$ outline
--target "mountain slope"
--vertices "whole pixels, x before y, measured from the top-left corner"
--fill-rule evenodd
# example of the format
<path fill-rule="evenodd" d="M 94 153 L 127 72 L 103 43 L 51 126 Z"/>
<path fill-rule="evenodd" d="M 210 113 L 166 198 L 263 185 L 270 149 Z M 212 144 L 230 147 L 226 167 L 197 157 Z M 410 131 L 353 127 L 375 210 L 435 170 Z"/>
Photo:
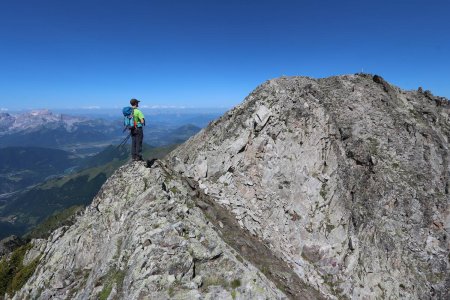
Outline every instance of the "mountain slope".
<path fill-rule="evenodd" d="M 266 82 L 249 95 L 243 103 L 223 116 L 173 151 L 164 161 L 156 162 L 151 169 L 138 162 L 120 169 L 110 177 L 85 212 L 72 226 L 59 228 L 46 240 L 34 240 L 25 263 L 40 260 L 34 273 L 14 298 L 65 299 L 193 299 L 323 299 L 368 298 L 446 299 L 450 288 L 449 247 L 449 151 L 450 121 L 448 100 L 427 93 L 402 91 L 377 76 L 359 74 L 319 79 L 302 77 L 282 78 Z"/>
<path fill-rule="evenodd" d="M 249 298 L 261 298 L 280 299 L 284 298 L 283 294 L 254 267 L 235 255 L 234 250 L 222 241 L 218 234 L 208 224 L 209 222 L 201 212 L 192 208 L 194 204 L 190 198 L 190 188 L 186 186 L 159 167 L 151 169 L 145 168 L 143 163 L 135 163 L 131 166 L 123 166 L 106 183 L 84 215 L 78 219 L 76 225 L 59 229 L 47 240 L 34 240 L 35 247 L 46 254 L 41 260 L 41 266 L 53 266 L 57 268 L 38 267 L 29 284 L 16 294 L 15 298 L 20 299 L 28 295 L 32 298 L 102 299 L 111 298 L 133 299 L 146 298 L 161 299 L 173 298 L 194 299 L 202 296 L 212 299 L 229 297 L 242 294 Z M 41 252 L 34 252 L 26 259 L 31 262 Z"/>
<path fill-rule="evenodd" d="M 7 198 L 2 199 L 0 209 L 0 239 L 12 234 L 19 235 L 23 234 L 53 214 L 73 206 L 85 206 L 91 203 L 92 200 L 106 180 L 113 172 L 129 160 L 129 153 L 128 148 L 123 147 L 119 149 L 115 146 L 110 146 L 95 156 L 82 161 L 82 167 L 83 169 L 77 172 L 56 178 L 50 179 L 22 192 L 13 195 Z M 153 158 L 161 158 L 173 149 L 174 146 L 156 148 L 144 145 L 144 157 Z"/>
<path fill-rule="evenodd" d="M 235 215 L 243 227 L 262 239 L 279 255 L 285 258 L 304 280 L 316 286 L 326 294 L 354 298 L 373 297 L 440 298 L 447 294 L 450 286 L 448 257 L 449 205 L 449 156 L 448 141 L 450 130 L 448 100 L 426 93 L 401 91 L 377 76 L 355 75 L 316 80 L 308 78 L 282 78 L 270 81 L 258 88 L 240 105 L 174 151 L 170 158 L 176 169 L 185 175 L 197 179 L 204 190 Z"/>
<path fill-rule="evenodd" d="M 62 150 L 34 147 L 8 147 L 6 148 L 0 148 L 0 194 L 13 192 L 43 181 L 48 176 L 61 174 L 68 169 L 77 165 L 79 159 L 68 152 Z"/>

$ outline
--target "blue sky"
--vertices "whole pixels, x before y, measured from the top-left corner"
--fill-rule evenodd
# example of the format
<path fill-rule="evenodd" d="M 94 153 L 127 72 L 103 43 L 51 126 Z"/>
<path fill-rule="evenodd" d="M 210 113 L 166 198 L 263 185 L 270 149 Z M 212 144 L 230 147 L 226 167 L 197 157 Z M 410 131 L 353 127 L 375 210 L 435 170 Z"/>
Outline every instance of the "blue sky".
<path fill-rule="evenodd" d="M 365 72 L 382 75 L 386 80 L 405 89 L 415 89 L 419 86 L 431 90 L 434 94 L 450 98 L 450 1 L 381 0 L 337 1 L 325 0 L 307 1 L 267 0 L 187 1 L 79 1 L 20 1 L 0 0 L 0 108 L 15 108 L 124 107 L 133 96 L 149 106 L 156 105 L 202 107 L 231 107 L 241 102 L 248 93 L 265 80 L 285 75 L 301 75 L 318 77 Z"/>

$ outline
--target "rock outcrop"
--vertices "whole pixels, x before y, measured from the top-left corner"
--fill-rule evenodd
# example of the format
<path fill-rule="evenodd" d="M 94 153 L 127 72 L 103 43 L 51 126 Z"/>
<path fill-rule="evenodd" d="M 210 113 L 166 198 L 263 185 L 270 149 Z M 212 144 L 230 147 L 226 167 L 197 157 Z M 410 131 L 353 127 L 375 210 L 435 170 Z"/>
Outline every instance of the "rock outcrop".
<path fill-rule="evenodd" d="M 29 262 L 42 253 L 41 263 L 28 283 L 15 295 L 14 299 L 85 299 L 227 299 L 238 296 L 249 299 L 285 299 L 285 295 L 255 267 L 247 262 L 232 248 L 224 242 L 203 213 L 195 205 L 191 188 L 157 163 L 150 169 L 145 167 L 144 163 L 135 163 L 122 167 L 106 182 L 92 204 L 73 226 L 60 228 L 47 240 L 34 240 L 34 251 L 25 260 Z"/>
<path fill-rule="evenodd" d="M 407 92 L 390 85 L 379 76 L 355 75 L 316 80 L 302 77 L 271 80 L 258 88 L 247 97 L 246 101 L 174 151 L 170 159 L 175 169 L 187 176 L 195 178 L 203 189 L 238 219 L 242 227 L 261 239 L 278 255 L 288 262 L 303 280 L 329 297 L 370 298 L 446 298 L 450 286 L 448 233 L 450 228 L 449 205 L 449 144 L 450 130 L 448 101 L 427 93 Z"/>
<path fill-rule="evenodd" d="M 60 228 L 47 240 L 35 240 L 26 261 L 42 256 L 33 276 L 13 298 L 64 299 L 357 299 L 391 298 L 422 299 L 426 298 L 445 299 L 449 297 L 450 278 L 448 233 L 450 229 L 449 199 L 449 153 L 450 121 L 448 101 L 427 92 L 402 91 L 377 76 L 359 74 L 319 79 L 302 77 L 280 78 L 266 82 L 249 95 L 243 103 L 230 111 L 172 152 L 165 160 L 155 162 L 149 169 L 142 163 L 135 163 L 122 167 L 110 178 L 85 212 L 73 226 Z"/>
<path fill-rule="evenodd" d="M 8 237 L 1 240 L 0 241 L 0 260 L 3 256 L 7 255 L 17 248 L 25 244 L 25 241 L 21 239 L 21 238 L 14 235 Z"/>

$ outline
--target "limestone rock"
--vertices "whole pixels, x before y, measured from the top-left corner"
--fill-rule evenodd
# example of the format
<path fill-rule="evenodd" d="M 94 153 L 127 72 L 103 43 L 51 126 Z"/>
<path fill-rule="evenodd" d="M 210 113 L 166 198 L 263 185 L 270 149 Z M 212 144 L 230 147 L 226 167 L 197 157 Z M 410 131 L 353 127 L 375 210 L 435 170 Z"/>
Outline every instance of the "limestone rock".
<path fill-rule="evenodd" d="M 168 161 L 182 160 L 185 164 L 172 164 L 173 168 L 190 177 L 189 167 L 199 155 L 207 158 L 209 168 L 216 172 L 202 181 L 202 188 L 221 191 L 216 195 L 210 195 L 224 208 L 232 213 L 242 227 L 261 239 L 271 250 L 293 266 L 293 270 L 306 282 L 330 298 L 406 298 L 410 299 L 447 298 L 450 284 L 448 228 L 449 224 L 449 149 L 450 125 L 448 100 L 413 91 L 403 91 L 389 84 L 382 77 L 361 74 L 327 78 L 318 80 L 302 77 L 282 78 L 266 82 L 249 95 L 244 102 L 174 151 Z M 221 145 L 235 145 L 232 152 Z"/>
<path fill-rule="evenodd" d="M 34 247 L 27 255 L 36 257 L 35 253 L 43 254 L 40 263 L 34 274 L 22 289 L 14 295 L 13 299 L 97 299 L 101 297 L 111 299 L 231 299 L 232 295 L 239 294 L 242 299 L 285 299 L 286 295 L 281 291 L 255 267 L 237 255 L 236 251 L 224 242 L 218 233 L 211 227 L 208 219 L 199 208 L 193 207 L 190 187 L 177 176 L 157 164 L 151 169 L 145 167 L 144 163 L 137 162 L 132 165 L 120 168 L 105 184 L 92 203 L 70 228 L 55 231 L 45 244 L 40 240 L 33 241 Z"/>

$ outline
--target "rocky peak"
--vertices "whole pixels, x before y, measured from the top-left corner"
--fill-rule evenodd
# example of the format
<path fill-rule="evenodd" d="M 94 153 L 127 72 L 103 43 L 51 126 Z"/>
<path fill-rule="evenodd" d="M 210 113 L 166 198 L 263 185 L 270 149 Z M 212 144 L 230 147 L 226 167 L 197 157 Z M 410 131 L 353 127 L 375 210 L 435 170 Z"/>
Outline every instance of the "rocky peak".
<path fill-rule="evenodd" d="M 52 112 L 51 112 L 47 109 L 43 109 L 41 110 L 34 110 L 28 113 L 31 116 L 51 116 L 53 115 Z"/>
<path fill-rule="evenodd" d="M 12 115 L 8 114 L 4 114 L 0 115 L 0 134 L 6 134 L 30 131 L 32 132 L 40 130 L 44 128 L 53 128 L 62 127 L 69 132 L 73 131 L 74 127 L 77 123 L 88 122 L 86 118 L 71 116 L 59 114 L 55 114 L 49 110 L 43 109 L 45 110 L 36 110 Z"/>
<path fill-rule="evenodd" d="M 9 129 L 13 125 L 14 121 L 14 117 L 7 113 L 0 112 L 0 133 Z"/>
<path fill-rule="evenodd" d="M 447 99 L 413 91 L 403 91 L 389 84 L 378 76 L 361 74 L 313 80 L 305 77 L 281 78 L 266 82 L 249 95 L 244 102 L 174 151 L 169 159 L 174 169 L 186 176 L 198 180 L 203 190 L 234 215 L 242 227 L 261 239 L 278 255 L 287 261 L 302 279 L 329 296 L 356 298 L 372 297 L 439 298 L 447 294 L 449 286 L 448 244 L 449 216 L 449 156 L 448 141 L 450 134 L 449 106 Z"/>
<path fill-rule="evenodd" d="M 300 77 L 285 77 L 268 81 L 254 90 L 242 104 L 227 113 L 171 153 L 165 160 L 156 162 L 148 169 L 144 163 L 134 163 L 122 167 L 109 179 L 87 209 L 72 226 L 60 228 L 47 240 L 36 240 L 25 261 L 40 260 L 35 272 L 14 298 L 67 299 L 307 299 L 373 298 L 446 299 L 450 288 L 448 232 L 450 228 L 449 203 L 449 150 L 450 122 L 448 100 L 420 91 L 403 91 L 378 76 L 359 74 L 319 79 Z"/>

